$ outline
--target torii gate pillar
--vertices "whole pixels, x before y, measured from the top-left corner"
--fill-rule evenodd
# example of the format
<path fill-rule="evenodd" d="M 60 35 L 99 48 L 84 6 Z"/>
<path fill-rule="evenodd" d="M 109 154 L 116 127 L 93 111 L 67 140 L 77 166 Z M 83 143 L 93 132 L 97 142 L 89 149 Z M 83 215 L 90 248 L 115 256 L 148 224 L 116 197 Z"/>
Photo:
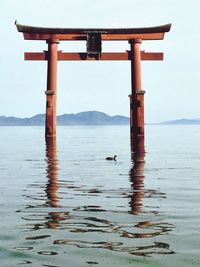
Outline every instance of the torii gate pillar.
<path fill-rule="evenodd" d="M 135 147 L 144 148 L 144 95 L 145 91 L 143 89 L 142 91 L 141 74 L 141 56 L 140 45 L 143 41 L 140 39 L 134 39 L 129 41 L 131 48 L 131 86 L 130 105 L 130 132 L 131 146 L 135 151 Z"/>
<path fill-rule="evenodd" d="M 48 58 L 47 79 L 47 90 L 45 91 L 46 95 L 46 118 L 45 137 L 47 138 L 51 138 L 56 136 L 56 108 L 57 88 L 57 45 L 59 42 L 59 40 L 53 39 L 47 41 L 48 45 Z"/>

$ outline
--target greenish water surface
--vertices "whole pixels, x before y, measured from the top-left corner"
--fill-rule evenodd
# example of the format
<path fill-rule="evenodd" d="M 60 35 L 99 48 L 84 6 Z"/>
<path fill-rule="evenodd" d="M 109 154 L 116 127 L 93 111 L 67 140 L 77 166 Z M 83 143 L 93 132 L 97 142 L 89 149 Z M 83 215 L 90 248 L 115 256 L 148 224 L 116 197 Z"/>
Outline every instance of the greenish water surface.
<path fill-rule="evenodd" d="M 1 266 L 68 266 L 72 267 L 85 266 L 112 267 L 130 266 L 179 267 L 200 266 L 200 163 L 200 139 L 200 126 L 146 126 L 145 155 L 139 157 L 136 161 L 132 162 L 129 140 L 129 126 L 99 126 L 83 127 L 76 126 L 72 127 L 57 127 L 57 143 L 52 146 L 45 146 L 44 127 L 0 127 L 0 206 L 1 210 L 0 231 L 0 252 Z M 117 161 L 106 161 L 105 157 L 117 154 Z"/>

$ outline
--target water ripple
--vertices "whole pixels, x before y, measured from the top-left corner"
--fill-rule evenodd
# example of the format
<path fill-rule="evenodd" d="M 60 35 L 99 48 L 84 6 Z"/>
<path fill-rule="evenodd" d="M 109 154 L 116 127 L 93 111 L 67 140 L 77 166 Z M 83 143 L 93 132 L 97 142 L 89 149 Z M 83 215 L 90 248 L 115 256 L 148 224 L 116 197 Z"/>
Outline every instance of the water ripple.
<path fill-rule="evenodd" d="M 82 174 L 77 173 L 75 176 L 68 175 L 65 179 L 59 176 L 59 162 L 57 159 L 57 152 L 55 144 L 47 145 L 46 156 L 46 173 L 47 181 L 34 182 L 29 184 L 24 192 L 27 203 L 25 207 L 17 212 L 21 214 L 21 218 L 23 222 L 18 228 L 23 234 L 25 241 L 24 246 L 19 247 L 15 250 L 25 250 L 37 250 L 37 255 L 48 256 L 55 256 L 59 254 L 56 247 L 72 247 L 80 249 L 99 249 L 132 255 L 146 257 L 150 256 L 154 254 L 169 255 L 175 253 L 170 247 L 168 243 L 158 240 L 163 236 L 168 235 L 175 227 L 171 224 L 164 221 L 158 205 L 149 204 L 149 200 L 157 199 L 161 200 L 166 198 L 166 194 L 155 188 L 147 188 L 144 184 L 144 153 L 137 156 L 134 154 L 133 161 L 129 170 L 125 171 L 117 171 L 115 178 L 116 182 L 111 185 L 107 185 L 107 181 L 96 180 L 93 184 L 88 177 L 82 178 Z M 95 261 L 86 261 L 85 263 L 90 265 L 99 263 Z M 48 245 L 46 249 L 40 247 L 43 243 Z M 126 185 L 121 183 L 121 179 L 126 180 Z M 30 247 L 26 242 L 33 242 Z M 91 163 L 94 164 L 94 161 L 87 161 Z M 124 165 L 121 163 L 120 168 Z"/>

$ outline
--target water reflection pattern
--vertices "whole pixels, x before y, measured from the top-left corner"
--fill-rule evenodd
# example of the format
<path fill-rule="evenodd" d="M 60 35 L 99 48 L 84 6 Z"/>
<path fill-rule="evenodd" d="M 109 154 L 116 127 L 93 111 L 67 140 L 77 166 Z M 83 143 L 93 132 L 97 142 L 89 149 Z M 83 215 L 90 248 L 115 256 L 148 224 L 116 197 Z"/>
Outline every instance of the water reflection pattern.
<path fill-rule="evenodd" d="M 163 221 L 158 209 L 155 207 L 144 207 L 143 203 L 144 199 L 154 197 L 161 198 L 165 198 L 165 195 L 157 190 L 148 190 L 144 188 L 144 175 L 145 155 L 144 148 L 132 151 L 132 162 L 130 170 L 126 176 L 130 181 L 130 188 L 108 189 L 104 187 L 100 187 L 91 188 L 86 185 L 82 187 L 71 180 L 69 181 L 59 180 L 59 162 L 57 158 L 57 153 L 55 140 L 49 140 L 46 144 L 46 160 L 47 166 L 46 171 L 47 181 L 46 186 L 40 184 L 30 185 L 30 188 L 39 187 L 43 189 L 43 194 L 39 196 L 33 195 L 26 195 L 31 198 L 33 203 L 40 200 L 40 204 L 27 205 L 25 210 L 20 211 L 25 222 L 21 227 L 26 234 L 26 242 L 39 240 L 41 243 L 44 239 L 52 249 L 48 250 L 38 251 L 38 254 L 45 255 L 57 255 L 58 251 L 58 247 L 70 247 L 94 249 L 103 249 L 140 256 L 149 256 L 153 254 L 173 254 L 174 252 L 170 247 L 170 245 L 162 241 L 162 236 L 170 233 L 173 229 L 173 225 Z M 113 205 L 108 205 L 109 201 L 114 201 Z M 33 249 L 33 247 L 27 246 L 27 250 Z M 125 201 L 126 205 L 120 204 Z M 33 244 L 37 247 L 37 242 Z"/>

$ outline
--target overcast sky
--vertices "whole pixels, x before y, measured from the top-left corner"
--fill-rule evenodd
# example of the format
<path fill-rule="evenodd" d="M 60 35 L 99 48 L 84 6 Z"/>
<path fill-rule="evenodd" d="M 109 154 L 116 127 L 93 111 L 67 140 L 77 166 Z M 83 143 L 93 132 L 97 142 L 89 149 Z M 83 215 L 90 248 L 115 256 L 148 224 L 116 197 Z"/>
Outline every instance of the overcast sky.
<path fill-rule="evenodd" d="M 144 41 L 141 48 L 147 51 L 164 52 L 164 61 L 148 61 L 142 62 L 142 86 L 145 91 L 145 122 L 153 122 L 181 118 L 200 118 L 200 13 L 200 1 L 196 0 L 76 0 L 1 0 L 0 5 L 0 31 L 1 37 L 0 48 L 0 115 L 26 117 L 45 112 L 46 68 L 46 62 L 40 61 L 24 61 L 23 56 L 24 51 L 36 51 L 40 52 L 48 48 L 46 43 L 41 41 L 25 41 L 21 33 L 17 33 L 14 23 L 17 18 L 18 23 L 35 26 L 58 27 L 137 27 L 154 26 L 172 23 L 171 31 L 166 34 L 163 41 Z M 89 110 L 96 110 L 105 112 L 111 115 L 129 115 L 129 100 L 128 95 L 131 91 L 130 70 L 130 62 L 117 61 L 113 62 L 66 62 L 58 62 L 58 107 L 57 114 L 74 113 Z M 105 42 L 103 46 L 103 51 L 124 51 L 129 48 L 129 44 L 125 42 Z M 85 44 L 77 42 L 61 42 L 59 48 L 66 52 L 73 51 L 85 51 Z"/>

